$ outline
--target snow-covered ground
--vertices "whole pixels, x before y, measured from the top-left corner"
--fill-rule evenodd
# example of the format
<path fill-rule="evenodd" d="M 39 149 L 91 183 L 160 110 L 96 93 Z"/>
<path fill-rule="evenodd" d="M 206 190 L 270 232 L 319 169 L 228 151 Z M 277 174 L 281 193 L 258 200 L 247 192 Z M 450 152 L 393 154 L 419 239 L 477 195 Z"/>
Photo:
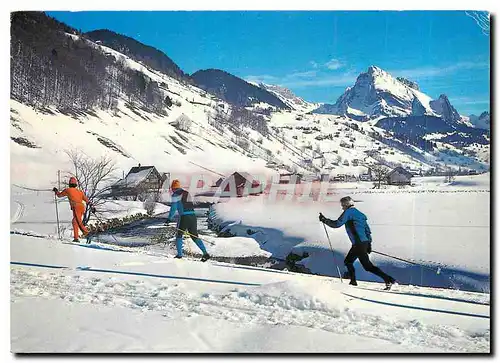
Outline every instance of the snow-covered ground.
<path fill-rule="evenodd" d="M 490 292 L 490 210 L 489 175 L 459 177 L 451 184 L 443 183 L 444 178 L 417 178 L 415 187 L 376 190 L 359 188 L 342 188 L 348 183 L 332 183 L 331 195 L 322 193 L 318 202 L 308 197 L 310 192 L 304 192 L 305 198 L 296 196 L 291 200 L 281 200 L 271 197 L 273 193 L 256 197 L 232 199 L 216 205 L 214 209 L 214 220 L 232 234 L 246 236 L 249 229 L 256 233 L 252 235 L 265 250 L 272 252 L 275 257 L 284 258 L 291 252 L 301 255 L 306 251 L 310 256 L 300 262 L 312 272 L 334 276 L 338 274 L 324 229 L 318 220 L 319 211 L 334 220 L 342 213 L 339 201 L 342 196 L 351 195 L 356 202 L 356 207 L 366 214 L 373 233 L 373 250 L 411 261 L 416 264 L 409 264 L 377 254 L 372 254 L 372 260 L 402 283 Z M 343 227 L 336 230 L 328 229 L 336 261 L 343 269 L 343 258 L 351 245 Z M 377 277 L 365 272 L 357 265 L 360 278 L 378 282 Z M 315 186 L 323 191 L 330 185 L 323 183 Z"/>
<path fill-rule="evenodd" d="M 379 291 L 379 284 L 362 283 L 356 289 L 333 279 L 211 262 L 181 261 L 131 253 L 120 253 L 62 244 L 58 241 L 15 235 L 11 237 L 11 301 L 12 351 L 17 352 L 466 352 L 488 352 L 490 347 L 489 295 L 450 291 L 432 292 L 435 296 L 430 295 L 428 289 L 395 288 L 394 294 Z"/>
<path fill-rule="evenodd" d="M 41 238 L 56 239 L 58 235 L 55 203 L 53 193 L 49 191 L 37 191 L 25 189 L 12 185 L 10 206 L 11 214 L 11 233 L 33 236 Z M 153 219 L 137 222 L 120 232 L 111 234 L 105 233 L 97 235 L 95 239 L 96 245 L 100 248 L 113 249 L 117 251 L 129 251 L 135 247 L 149 247 L 157 241 L 152 239 L 164 230 L 164 219 Z M 271 256 L 269 252 L 262 250 L 254 239 L 248 237 L 218 238 L 210 236 L 203 236 L 212 256 L 235 257 L 262 256 Z M 101 222 L 114 218 L 120 218 L 146 212 L 142 202 L 134 201 L 109 200 L 104 205 L 100 206 L 97 216 L 91 214 L 90 223 Z M 73 235 L 72 223 L 72 213 L 66 198 L 58 198 L 58 214 L 61 234 L 64 240 L 71 240 Z M 169 211 L 169 207 L 161 203 L 157 203 L 154 211 L 155 215 L 162 215 Z M 185 242 L 185 249 L 189 251 L 197 249 L 191 239 L 187 238 Z M 145 248 L 141 252 L 152 252 Z"/>
<path fill-rule="evenodd" d="M 10 234 L 11 285 L 11 349 L 15 352 L 490 352 L 490 294 L 450 289 L 421 287 L 420 281 L 414 281 L 412 286 L 395 286 L 391 292 L 381 291 L 382 284 L 370 282 L 361 273 L 359 287 L 349 286 L 332 277 L 301 274 L 211 261 L 204 263 L 189 259 L 179 261 L 168 257 L 173 255 L 97 243 L 77 245 L 54 239 L 54 207 L 52 193 L 22 189 L 11 185 L 11 230 L 32 232 L 32 236 Z M 489 211 L 478 207 L 488 205 L 489 192 L 464 193 L 451 194 L 445 193 L 406 194 L 394 193 L 363 194 L 359 206 L 371 219 L 376 248 L 402 257 L 443 262 L 443 271 L 452 265 L 482 274 L 489 274 L 489 241 L 481 228 L 472 245 L 468 241 L 466 225 L 477 227 L 480 221 L 489 220 Z M 321 226 L 316 220 L 319 209 L 333 217 L 340 212 L 336 203 L 304 203 L 299 206 L 276 201 L 268 206 L 256 197 L 230 200 L 217 206 L 218 213 L 239 214 L 251 228 L 259 225 L 260 235 L 273 238 L 267 242 L 249 237 L 206 238 L 208 251 L 215 255 L 217 251 L 249 254 L 286 251 L 281 242 L 298 242 L 294 249 L 315 246 L 322 250 L 327 246 Z M 349 248 L 343 231 L 330 231 L 332 242 L 340 252 Z M 61 201 L 59 210 L 63 224 L 70 224 L 66 202 Z M 452 221 L 461 226 L 434 230 L 419 224 L 448 224 Z M 401 244 L 401 236 L 416 235 L 424 238 L 425 243 L 413 239 L 410 245 Z M 127 210 L 140 211 L 140 206 L 123 202 L 120 214 Z M 306 267 L 319 264 L 313 255 Z M 400 225 L 393 231 L 389 225 L 396 222 L 413 226 Z M 386 261 L 371 254 L 378 264 Z M 321 266 L 333 266 L 326 259 Z M 255 219 L 248 223 L 252 211 Z"/>

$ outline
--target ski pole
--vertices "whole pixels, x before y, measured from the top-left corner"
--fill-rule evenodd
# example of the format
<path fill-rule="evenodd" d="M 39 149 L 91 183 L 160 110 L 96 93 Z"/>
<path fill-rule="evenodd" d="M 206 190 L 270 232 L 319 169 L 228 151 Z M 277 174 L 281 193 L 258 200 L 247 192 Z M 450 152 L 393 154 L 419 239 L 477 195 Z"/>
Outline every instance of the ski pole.
<path fill-rule="evenodd" d="M 392 258 L 398 260 L 411 264 L 416 265 L 421 265 L 418 263 L 414 262 L 400 258 L 390 255 L 380 252 L 372 250 L 372 252 L 378 254 Z"/>
<path fill-rule="evenodd" d="M 339 268 L 337 264 L 336 263 L 335 257 L 333 249 L 325 224 L 323 222 L 323 225 L 328 241 L 332 252 L 333 258 L 334 263 L 337 269 L 341 283 L 343 283 L 343 282 Z"/>
<path fill-rule="evenodd" d="M 204 241 L 198 236 L 196 236 L 190 233 L 186 230 L 183 230 L 176 227 L 171 226 L 167 226 L 175 229 L 175 230 L 183 232 L 183 233 L 188 235 L 188 236 L 200 239 L 203 242 L 205 242 L 211 245 L 215 245 L 214 244 L 213 242 Z"/>
<path fill-rule="evenodd" d="M 434 268 L 431 268 L 424 265 L 420 263 L 418 263 L 400 258 L 390 255 L 380 252 L 372 250 L 372 252 L 377 254 L 389 257 L 403 262 L 415 265 L 420 266 L 423 268 L 426 268 L 430 270 L 434 271 Z M 437 269 L 437 273 L 439 274 L 441 270 L 441 269 L 439 266 Z"/>
<path fill-rule="evenodd" d="M 56 213 L 57 227 L 58 239 L 61 239 L 60 230 L 59 220 L 58 209 L 58 205 L 56 193 L 54 193 L 54 197 Z"/>

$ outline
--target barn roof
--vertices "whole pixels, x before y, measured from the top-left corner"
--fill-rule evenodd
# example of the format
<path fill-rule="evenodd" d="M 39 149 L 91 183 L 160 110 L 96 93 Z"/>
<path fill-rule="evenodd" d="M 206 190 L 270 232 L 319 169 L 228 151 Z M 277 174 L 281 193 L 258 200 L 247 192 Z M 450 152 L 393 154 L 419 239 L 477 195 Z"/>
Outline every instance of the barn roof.
<path fill-rule="evenodd" d="M 245 179 L 249 181 L 253 181 L 257 179 L 252 175 L 250 173 L 244 172 L 235 172 L 230 175 L 238 174 L 242 176 Z"/>
<path fill-rule="evenodd" d="M 145 166 L 143 167 L 132 167 L 129 172 L 125 178 L 118 181 L 115 185 L 118 186 L 133 188 L 136 187 L 151 175 L 155 170 L 158 174 L 154 166 Z"/>
<path fill-rule="evenodd" d="M 152 166 L 138 166 L 136 167 L 132 167 L 127 175 L 132 173 L 136 173 L 142 171 L 152 169 L 156 167 Z"/>

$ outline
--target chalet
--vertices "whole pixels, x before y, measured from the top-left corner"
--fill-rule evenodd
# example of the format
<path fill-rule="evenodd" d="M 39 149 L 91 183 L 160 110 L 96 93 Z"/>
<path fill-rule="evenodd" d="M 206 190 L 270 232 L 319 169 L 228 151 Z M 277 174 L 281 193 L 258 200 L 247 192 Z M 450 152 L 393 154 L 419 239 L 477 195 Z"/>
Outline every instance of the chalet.
<path fill-rule="evenodd" d="M 260 181 L 256 178 L 250 174 L 245 172 L 235 172 L 225 179 L 221 178 L 214 184 L 218 187 L 223 188 L 221 192 L 222 196 L 229 192 L 231 197 L 234 193 L 231 189 L 233 181 L 234 179 L 234 185 L 236 188 L 236 194 L 239 198 L 245 194 L 245 186 L 250 186 L 253 195 L 257 194 L 262 193 L 263 189 Z"/>
<path fill-rule="evenodd" d="M 295 179 L 295 184 L 300 184 L 302 180 L 302 176 L 301 174 L 293 173 L 281 173 L 279 176 L 279 184 L 288 184 Z"/>
<path fill-rule="evenodd" d="M 168 183 L 168 173 L 159 173 L 154 166 L 142 166 L 140 165 L 136 167 L 132 167 L 126 176 L 111 187 L 111 193 L 114 198 L 123 197 L 130 197 L 134 200 L 141 199 L 142 196 L 152 193 L 157 193 L 164 187 L 164 183 Z"/>
<path fill-rule="evenodd" d="M 386 180 L 387 184 L 392 185 L 410 185 L 411 183 L 411 179 L 413 176 L 413 174 L 406 170 L 402 167 L 396 167 L 396 168 L 389 172 L 386 176 Z"/>

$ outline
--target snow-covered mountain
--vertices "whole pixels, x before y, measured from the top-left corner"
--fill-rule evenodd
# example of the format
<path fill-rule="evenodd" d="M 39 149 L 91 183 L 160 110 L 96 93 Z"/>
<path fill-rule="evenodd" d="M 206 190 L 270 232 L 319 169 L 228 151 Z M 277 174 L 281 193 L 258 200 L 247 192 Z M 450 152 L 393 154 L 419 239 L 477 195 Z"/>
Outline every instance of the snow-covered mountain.
<path fill-rule="evenodd" d="M 427 116 L 437 116 L 448 122 L 464 123 L 464 119 L 455 109 L 445 94 L 441 94 L 438 99 L 434 100 L 429 96 L 420 91 L 418 84 L 402 77 L 395 77 L 378 67 L 370 66 L 367 71 L 359 75 L 354 86 L 347 88 L 334 105 L 323 105 L 314 112 L 321 113 L 343 115 L 362 121 L 382 117 Z"/>
<path fill-rule="evenodd" d="M 375 66 L 370 66 L 366 72 L 359 75 L 354 86 L 347 88 L 334 105 L 323 105 L 313 112 L 319 113 L 341 115 L 360 121 L 375 120 L 377 126 L 383 129 L 399 140 L 425 149 L 430 139 L 434 142 L 443 142 L 459 149 L 466 147 L 481 145 L 481 147 L 489 144 L 489 133 L 473 127 L 468 117 L 461 116 L 453 106 L 446 95 L 442 94 L 435 100 L 420 91 L 416 83 L 401 77 L 394 77 L 387 72 Z"/>
<path fill-rule="evenodd" d="M 490 112 L 486 111 L 479 116 L 473 114 L 469 116 L 469 122 L 476 127 L 479 128 L 490 130 L 491 125 L 490 124 Z"/>
<path fill-rule="evenodd" d="M 288 88 L 276 85 L 272 85 L 261 83 L 259 83 L 258 86 L 276 95 L 280 99 L 288 106 L 294 110 L 304 112 L 308 112 L 315 109 L 319 107 L 319 104 L 315 103 L 311 103 L 306 101 L 302 98 L 297 96 L 290 90 Z"/>
<path fill-rule="evenodd" d="M 437 100 L 433 100 L 430 102 L 430 106 L 434 112 L 438 115 L 440 115 L 443 120 L 448 123 L 459 122 L 463 119 L 456 110 L 451 104 L 447 96 L 442 93 Z"/>
<path fill-rule="evenodd" d="M 347 88 L 343 95 L 340 96 L 334 105 L 324 105 L 315 111 L 317 113 L 327 113 L 347 116 L 359 120 L 365 120 L 384 116 L 388 117 L 395 116 L 407 116 L 415 113 L 420 114 L 437 115 L 431 104 L 431 98 L 418 90 L 418 86 L 414 83 L 402 78 L 398 79 L 394 77 L 387 72 L 376 66 L 370 66 L 366 72 L 360 74 L 355 82 L 354 86 Z"/>
<path fill-rule="evenodd" d="M 488 170 L 489 140 L 463 147 L 459 144 L 472 133 L 455 125 L 452 108 L 447 108 L 446 120 L 433 114 L 430 104 L 415 96 L 411 102 L 412 115 L 360 122 L 341 115 L 317 115 L 298 108 L 242 109 L 198 87 L 160 67 L 163 55 L 147 63 L 139 43 L 127 55 L 39 15 L 23 12 L 12 22 L 10 126 L 10 258 L 11 350 L 16 353 L 51 352 L 205 352 L 210 353 L 289 352 L 490 352 L 490 175 L 461 176 L 448 183 L 442 176 L 413 178 L 411 186 L 373 190 L 373 182 L 355 180 L 374 165 L 399 166 L 423 172 L 449 166 Z M 117 179 L 139 163 L 155 166 L 160 173 L 168 172 L 196 197 L 199 179 L 209 186 L 222 176 L 238 171 L 268 177 L 264 194 L 225 199 L 206 211 L 197 207 L 200 235 L 213 259 L 203 263 L 192 259 L 198 247 L 185 235 L 183 260 L 175 260 L 175 229 L 168 239 L 165 222 L 168 205 L 155 203 L 154 216 L 120 230 L 114 228 L 94 236 L 90 244 L 72 244 L 72 213 L 65 198 L 55 200 L 51 188 L 57 185 L 60 171 L 62 185 L 74 168 L 66 152 L 95 158 L 108 157 L 117 168 L 111 180 Z M 376 250 L 401 258 L 410 263 L 374 253 L 369 258 L 401 283 L 390 292 L 382 291 L 379 279 L 356 266 L 359 286 L 351 286 L 337 278 L 350 243 L 343 229 L 332 230 L 328 240 L 317 218 L 319 210 L 334 218 L 340 214 L 339 198 L 351 194 L 370 220 Z M 142 202 L 108 199 L 90 219 L 92 224 L 147 212 Z M 274 264 L 289 257 L 302 257 L 292 265 L 306 268 L 314 274 L 300 274 L 282 270 Z M 302 173 L 304 183 L 281 185 L 275 177 L 283 170 Z M 343 182 L 307 182 L 320 176 L 344 176 Z M 215 222 L 218 231 L 235 235 L 227 238 L 208 229 L 209 220 Z M 247 90 L 262 95 L 263 88 L 245 86 L 241 95 L 248 97 Z M 417 92 L 415 84 L 399 80 L 402 85 Z M 418 140 L 406 137 L 419 127 Z M 248 261 L 246 267 L 232 263 L 241 259 Z M 152 240 L 163 233 L 164 244 Z M 443 98 L 434 107 L 448 107 Z M 413 116 L 414 128 L 404 128 Z M 478 140 L 483 136 L 481 129 L 474 129 Z M 254 266 L 255 257 L 266 261 Z M 426 124 L 435 126 L 429 134 Z"/>

